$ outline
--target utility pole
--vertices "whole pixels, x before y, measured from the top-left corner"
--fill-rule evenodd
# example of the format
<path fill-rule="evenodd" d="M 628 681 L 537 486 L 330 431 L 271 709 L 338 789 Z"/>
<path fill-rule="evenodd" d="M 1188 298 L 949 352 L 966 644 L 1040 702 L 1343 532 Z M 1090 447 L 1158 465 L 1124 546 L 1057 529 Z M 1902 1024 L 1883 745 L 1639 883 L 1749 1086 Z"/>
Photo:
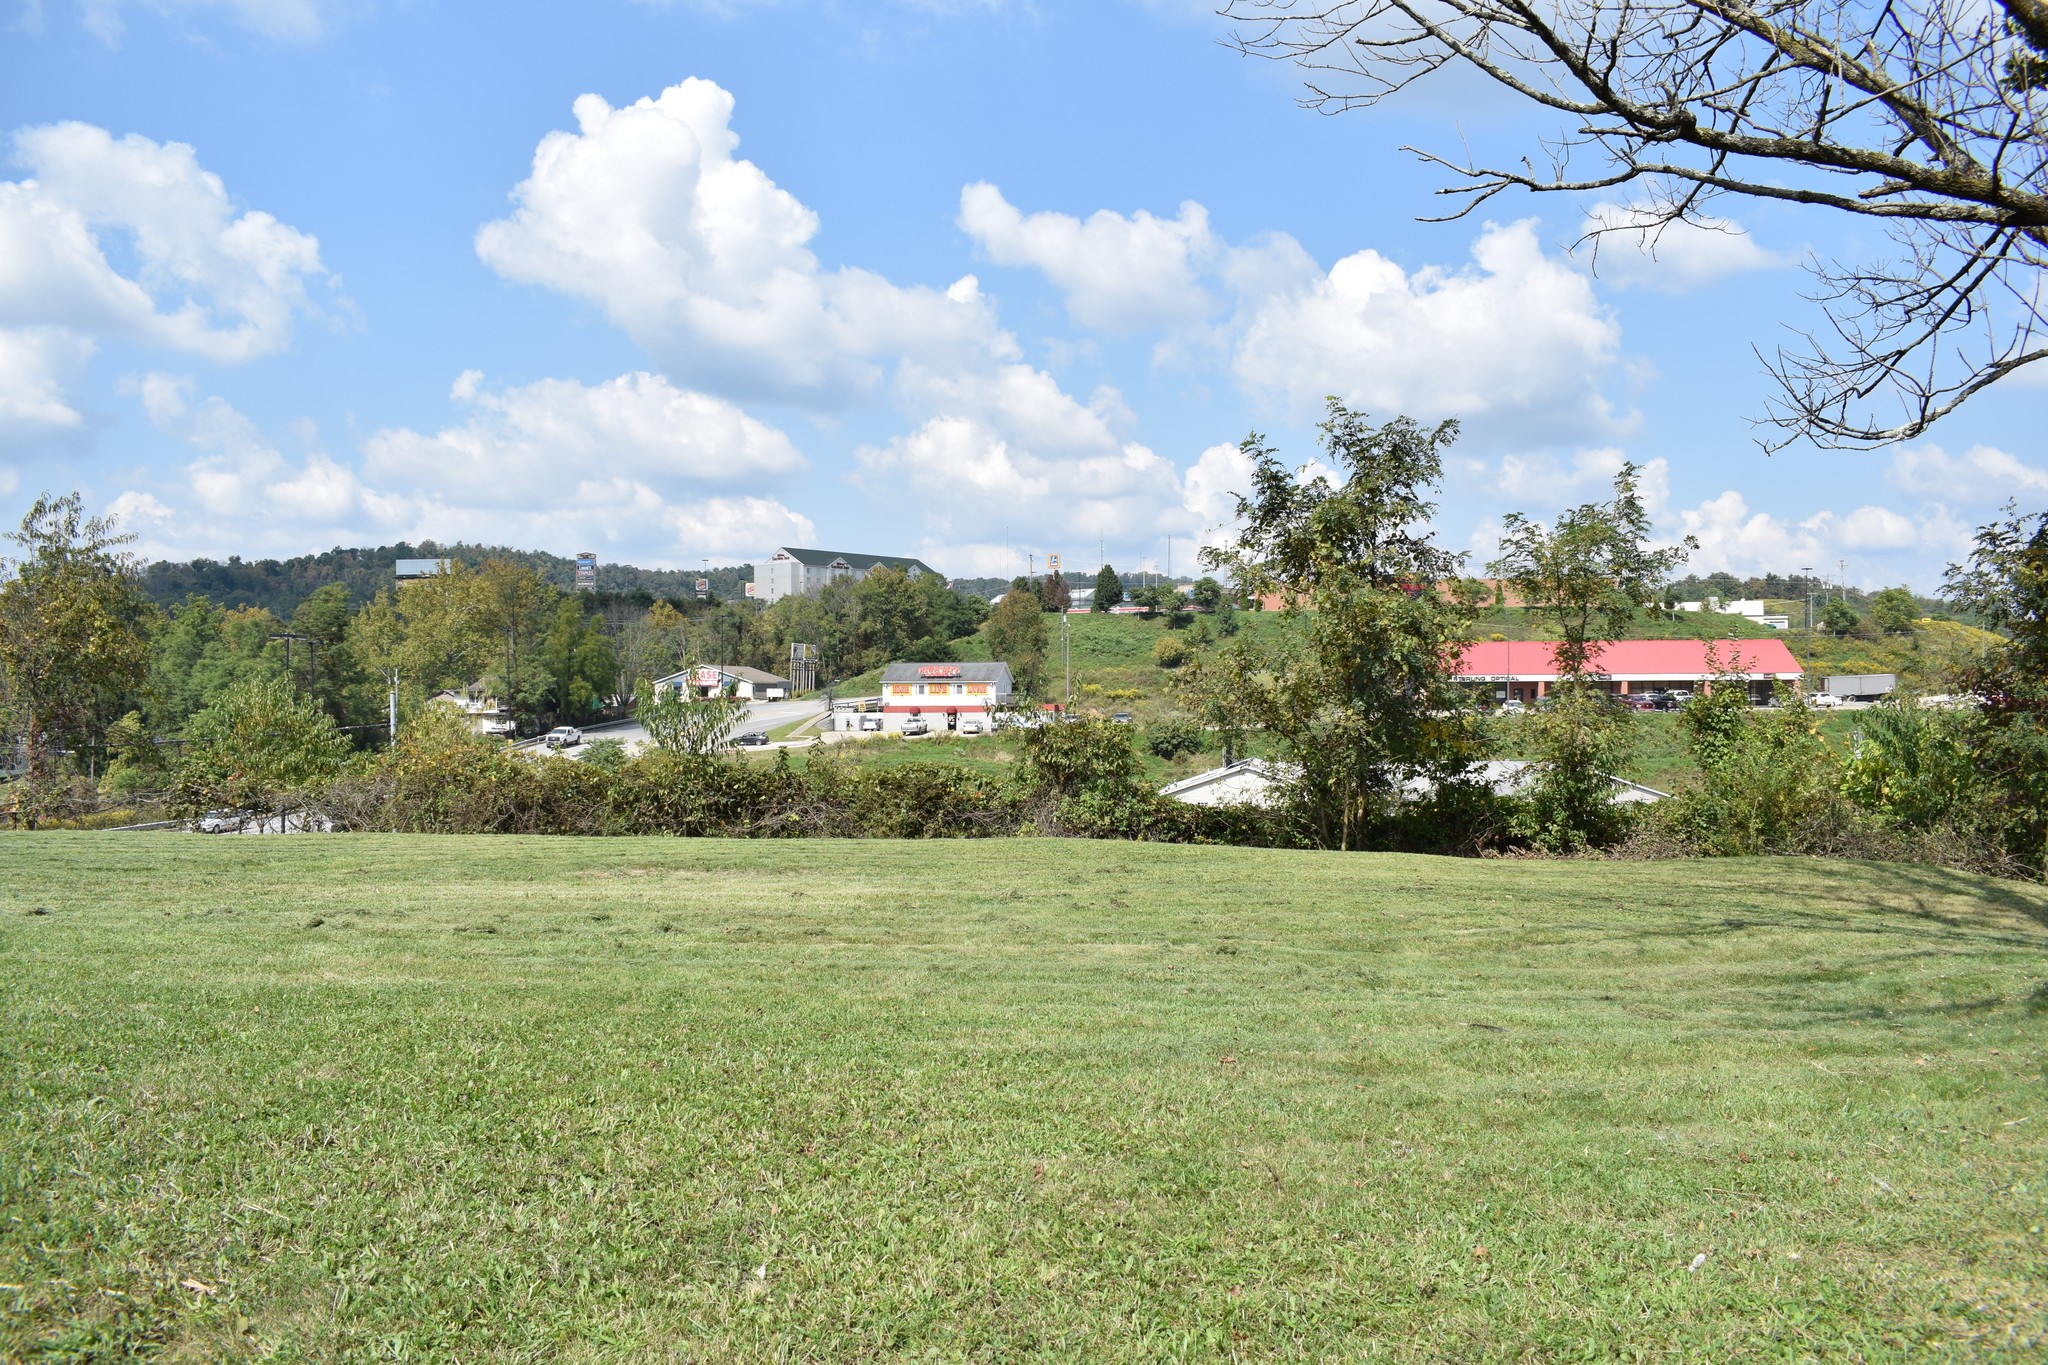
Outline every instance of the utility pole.
<path fill-rule="evenodd" d="M 1811 633 L 1814 626 L 1814 618 L 1812 566 L 1803 566 L 1800 573 L 1806 578 L 1805 593 L 1807 610 L 1806 615 L 1806 630 Z"/>
<path fill-rule="evenodd" d="M 1846 602 L 1846 560 L 1838 560 L 1838 583 L 1840 600 Z"/>
<path fill-rule="evenodd" d="M 398 730 L 398 702 L 397 693 L 400 675 L 396 668 L 387 671 L 386 678 L 389 687 L 388 702 L 389 745 L 395 747 Z"/>
<path fill-rule="evenodd" d="M 286 674 L 290 676 L 292 667 L 291 658 L 291 647 L 294 642 L 306 643 L 309 660 L 309 674 L 308 689 L 309 695 L 313 692 L 317 678 L 315 671 L 316 666 L 314 653 L 316 642 L 313 638 L 293 631 L 287 631 L 269 635 L 270 639 L 284 643 Z"/>

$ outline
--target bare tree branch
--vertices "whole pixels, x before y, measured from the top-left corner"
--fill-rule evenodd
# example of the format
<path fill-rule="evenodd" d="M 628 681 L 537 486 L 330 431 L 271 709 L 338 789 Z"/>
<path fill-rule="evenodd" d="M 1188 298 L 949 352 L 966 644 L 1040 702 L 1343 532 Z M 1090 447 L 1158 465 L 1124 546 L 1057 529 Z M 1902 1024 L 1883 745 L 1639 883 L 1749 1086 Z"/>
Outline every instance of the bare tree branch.
<path fill-rule="evenodd" d="M 1868 447 L 1914 436 L 2002 377 L 2048 354 L 2043 272 L 2048 240 L 2048 0 L 1341 0 L 1227 0 L 1235 47 L 1249 54 L 1294 62 L 1310 74 L 1306 106 L 1330 113 L 1371 107 L 1450 66 L 1472 70 L 1561 118 L 1517 167 L 1405 148 L 1457 178 L 1437 192 L 1456 199 L 1456 209 L 1426 221 L 1457 220 L 1511 188 L 1549 194 L 1634 187 L 1628 214 L 1590 230 L 1654 237 L 1669 225 L 1710 223 L 1705 208 L 1721 194 L 1815 205 L 1886 222 L 1898 260 L 1813 266 L 1828 327 L 1781 348 L 1766 361 L 1780 388 L 1763 417 L 1772 450 L 1802 437 L 1833 447 Z"/>

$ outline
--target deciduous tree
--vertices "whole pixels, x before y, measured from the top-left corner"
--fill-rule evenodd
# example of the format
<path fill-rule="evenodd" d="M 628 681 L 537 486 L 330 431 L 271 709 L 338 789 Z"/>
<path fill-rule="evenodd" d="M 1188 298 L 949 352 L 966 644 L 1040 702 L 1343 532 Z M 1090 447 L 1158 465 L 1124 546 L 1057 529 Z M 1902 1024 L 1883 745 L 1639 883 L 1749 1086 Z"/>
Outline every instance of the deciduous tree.
<path fill-rule="evenodd" d="M 1567 510 L 1549 527 L 1517 513 L 1506 517 L 1498 558 L 1488 567 L 1558 629 L 1553 658 L 1558 680 L 1549 691 L 1549 707 L 1529 723 L 1542 757 L 1542 775 L 1534 795 L 1536 839 L 1553 847 L 1573 847 L 1610 836 L 1617 826 L 1609 779 L 1625 767 L 1636 731 L 1605 695 L 1597 656 L 1604 641 L 1619 638 L 1634 615 L 1657 602 L 1668 575 L 1698 544 L 1691 536 L 1673 547 L 1652 548 L 1650 521 L 1640 495 L 1637 466 L 1625 463 L 1614 479 L 1612 500 Z"/>
<path fill-rule="evenodd" d="M 1891 634 L 1903 634 L 1911 631 L 1921 614 L 1920 608 L 1909 589 L 1901 586 L 1884 589 L 1873 595 L 1869 603 L 1870 620 L 1878 629 Z"/>
<path fill-rule="evenodd" d="M 1303 837 L 1324 847 L 1360 848 L 1391 815 L 1409 779 L 1448 783 L 1460 777 L 1480 749 L 1481 737 L 1454 672 L 1473 612 L 1472 603 L 1434 590 L 1455 575 L 1463 557 L 1439 547 L 1428 525 L 1445 449 L 1457 438 L 1455 421 L 1427 427 L 1403 417 L 1377 427 L 1332 398 L 1322 430 L 1322 472 L 1294 468 L 1256 434 L 1240 446 L 1252 466 L 1251 492 L 1237 499 L 1238 532 L 1233 542 L 1201 552 L 1205 567 L 1223 570 L 1252 597 L 1276 593 L 1284 602 L 1282 629 L 1235 637 L 1213 656 L 1193 662 L 1181 674 L 1192 709 L 1229 737 L 1262 731 L 1302 774 L 1296 804 Z"/>
<path fill-rule="evenodd" d="M 140 686 L 147 672 L 146 605 L 137 583 L 136 566 L 123 548 L 131 541 L 111 518 L 85 515 L 79 493 L 38 497 L 8 540 L 21 550 L 18 556 L 0 557 L 0 698 L 11 728 L 25 746 L 30 792 L 21 813 L 33 819 L 37 794 L 53 775 L 59 748 L 95 742 L 125 695 Z"/>
<path fill-rule="evenodd" d="M 996 607 L 986 623 L 985 630 L 991 654 L 1010 666 L 1016 686 L 1025 695 L 1034 695 L 1042 676 L 1047 650 L 1047 633 L 1042 605 L 1034 592 L 1012 590 Z"/>
<path fill-rule="evenodd" d="M 1978 530 L 1970 560 L 1949 568 L 1942 595 L 1957 608 L 1977 614 L 2005 640 L 1962 674 L 1961 685 L 1984 699 L 1985 736 L 1977 759 L 1980 772 L 1999 791 L 1998 830 L 2008 851 L 2037 877 L 2048 876 L 2048 513 L 2021 516 L 2009 502 L 2001 518 Z"/>

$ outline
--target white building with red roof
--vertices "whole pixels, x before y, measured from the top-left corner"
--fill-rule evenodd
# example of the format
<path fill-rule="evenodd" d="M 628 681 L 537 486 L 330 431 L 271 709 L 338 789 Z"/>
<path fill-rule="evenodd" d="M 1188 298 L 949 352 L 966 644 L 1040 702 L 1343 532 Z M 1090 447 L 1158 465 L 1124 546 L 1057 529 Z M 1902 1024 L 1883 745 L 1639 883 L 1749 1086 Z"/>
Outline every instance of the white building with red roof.
<path fill-rule="evenodd" d="M 1611 691 L 1621 694 L 1676 690 L 1699 691 L 1730 675 L 1743 679 L 1754 700 L 1766 700 L 1778 682 L 1801 687 L 1805 672 L 1781 639 L 1746 640 L 1651 640 L 1607 642 L 1597 647 L 1590 665 Z M 1530 701 L 1546 695 L 1559 676 L 1554 661 L 1555 641 L 1481 641 L 1467 646 L 1459 660 L 1460 681 L 1486 688 L 1500 700 Z"/>

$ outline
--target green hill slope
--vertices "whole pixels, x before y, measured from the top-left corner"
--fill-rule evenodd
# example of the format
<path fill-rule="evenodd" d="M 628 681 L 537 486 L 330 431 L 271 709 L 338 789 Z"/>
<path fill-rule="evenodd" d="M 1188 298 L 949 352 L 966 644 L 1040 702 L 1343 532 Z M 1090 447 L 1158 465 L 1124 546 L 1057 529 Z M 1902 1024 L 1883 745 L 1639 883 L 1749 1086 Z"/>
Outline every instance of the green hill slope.
<path fill-rule="evenodd" d="M 1431 1361 L 2033 1359 L 2047 1329 L 2040 989 L 2048 906 L 2042 891 L 1919 869 L 1791 860 L 1645 864 L 1489 862 L 1027 839 L 959 842 L 0 835 L 0 1004 L 9 1026 L 0 1079 L 0 1359 Z"/>

